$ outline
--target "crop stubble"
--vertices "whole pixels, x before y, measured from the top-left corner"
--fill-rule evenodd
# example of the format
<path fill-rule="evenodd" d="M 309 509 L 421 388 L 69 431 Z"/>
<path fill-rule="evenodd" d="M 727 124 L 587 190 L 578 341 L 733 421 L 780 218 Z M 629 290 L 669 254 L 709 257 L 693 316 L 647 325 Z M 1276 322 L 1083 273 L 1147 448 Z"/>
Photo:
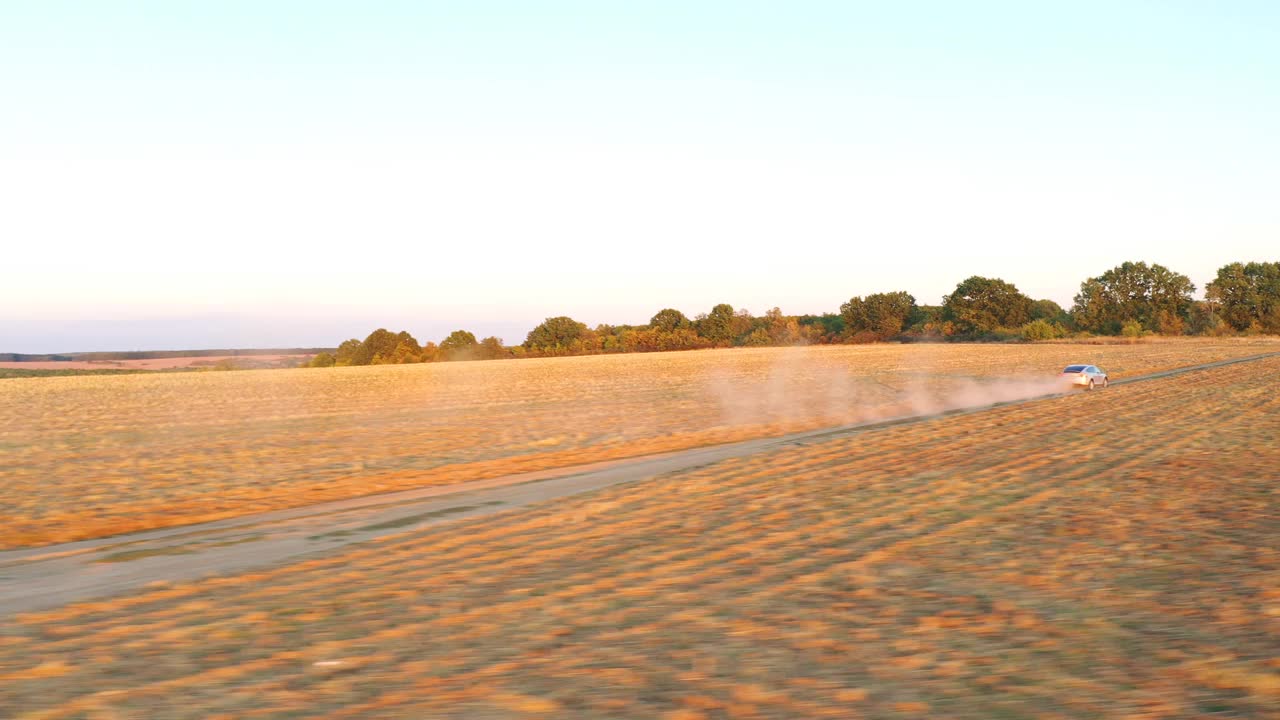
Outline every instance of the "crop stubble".
<path fill-rule="evenodd" d="M 13 419 L 0 427 L 0 489 L 6 502 L 0 521 L 0 548 L 61 542 L 218 519 L 375 493 L 460 482 L 754 438 L 903 413 L 980 400 L 986 387 L 1021 377 L 1046 377 L 1065 363 L 1084 359 L 1103 365 L 1116 377 L 1257 353 L 1277 346 L 1263 341 L 1182 341 L 1122 346 L 895 345 L 693 352 L 519 361 L 174 375 L 29 379 L 0 383 L 0 414 Z M 1031 384 L 1004 388 L 1015 393 L 1038 386 Z"/>
<path fill-rule="evenodd" d="M 1280 552 L 1274 469 L 1280 465 L 1280 398 L 1274 391 L 1279 358 L 872 432 L 780 450 L 510 513 L 426 528 L 326 558 L 23 616 L 0 637 L 0 706 L 44 717 L 125 717 L 148 711 L 175 717 L 288 717 L 770 717 L 1263 717 L 1280 708 Z"/>

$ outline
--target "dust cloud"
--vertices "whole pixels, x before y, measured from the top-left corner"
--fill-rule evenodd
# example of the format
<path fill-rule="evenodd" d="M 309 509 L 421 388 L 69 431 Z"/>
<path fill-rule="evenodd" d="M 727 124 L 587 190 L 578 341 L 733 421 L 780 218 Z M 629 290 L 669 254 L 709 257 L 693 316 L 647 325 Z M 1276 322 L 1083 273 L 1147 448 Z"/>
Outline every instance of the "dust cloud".
<path fill-rule="evenodd" d="M 737 372 L 721 371 L 707 375 L 706 392 L 718 408 L 722 424 L 745 425 L 826 421 L 835 424 L 865 422 L 908 416 L 920 416 L 1060 394 L 1066 390 L 1055 375 L 1045 376 L 1025 372 L 1012 376 L 985 377 L 952 373 L 923 361 L 909 365 L 860 367 L 843 363 L 832 363 L 799 351 L 772 356 L 772 360 Z"/>
<path fill-rule="evenodd" d="M 907 402 L 914 414 L 925 415 L 948 411 L 980 407 L 1000 403 L 1012 402 L 1064 393 L 1067 388 L 1055 377 L 1048 378 L 1026 377 L 1011 377 L 1007 378 L 948 378 L 945 387 L 933 392 L 916 387 L 906 393 Z"/>

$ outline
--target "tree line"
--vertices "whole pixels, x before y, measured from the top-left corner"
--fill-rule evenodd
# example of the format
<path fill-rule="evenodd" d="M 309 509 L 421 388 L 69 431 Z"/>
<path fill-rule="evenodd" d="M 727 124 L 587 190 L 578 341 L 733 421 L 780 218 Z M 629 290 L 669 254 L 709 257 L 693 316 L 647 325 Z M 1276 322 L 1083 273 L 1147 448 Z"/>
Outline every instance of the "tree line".
<path fill-rule="evenodd" d="M 522 344 L 507 347 L 497 336 L 478 340 L 470 331 L 456 330 L 438 344 L 420 343 L 409 333 L 377 329 L 364 340 L 347 339 L 333 353 L 321 352 L 310 363 L 317 367 L 684 350 L 724 347 L 934 340 L 990 341 L 1033 340 L 1094 336 L 1280 334 L 1280 262 L 1231 263 L 1219 269 L 1216 278 L 1205 287 L 1205 300 L 1193 300 L 1195 287 L 1188 277 L 1157 264 L 1126 262 L 1082 283 L 1069 310 L 1051 300 L 1031 298 L 1003 279 L 974 276 L 964 280 L 937 305 L 920 305 L 910 293 L 901 291 L 854 296 L 834 313 L 788 316 L 775 307 L 761 316 L 722 303 L 692 318 L 673 308 L 660 309 L 645 325 L 598 325 L 592 328 L 567 316 L 551 317 L 530 331 Z"/>

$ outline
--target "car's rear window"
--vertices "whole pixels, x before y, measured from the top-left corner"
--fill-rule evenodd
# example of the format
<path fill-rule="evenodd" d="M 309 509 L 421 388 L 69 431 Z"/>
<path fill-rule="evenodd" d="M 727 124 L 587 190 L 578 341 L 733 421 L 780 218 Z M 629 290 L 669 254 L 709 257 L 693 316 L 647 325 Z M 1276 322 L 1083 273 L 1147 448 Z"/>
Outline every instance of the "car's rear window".
<path fill-rule="evenodd" d="M 1081 365 L 1072 365 L 1067 367 L 1063 371 L 1063 373 L 1079 373 L 1085 370 L 1087 366 Z"/>

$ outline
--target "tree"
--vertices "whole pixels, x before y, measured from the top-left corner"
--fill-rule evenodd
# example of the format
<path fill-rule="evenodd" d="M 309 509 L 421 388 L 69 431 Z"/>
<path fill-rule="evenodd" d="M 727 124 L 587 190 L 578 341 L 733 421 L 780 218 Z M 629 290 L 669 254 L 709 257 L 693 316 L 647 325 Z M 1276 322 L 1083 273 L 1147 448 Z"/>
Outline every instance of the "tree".
<path fill-rule="evenodd" d="M 419 357 L 419 362 L 426 363 L 434 362 L 442 360 L 440 348 L 433 342 L 429 341 L 422 344 L 422 348 Z"/>
<path fill-rule="evenodd" d="M 422 352 L 422 347 L 411 334 L 406 331 L 402 331 L 396 335 L 398 342 L 391 356 L 392 362 L 399 363 L 415 363 L 420 362 L 420 356 Z"/>
<path fill-rule="evenodd" d="M 735 337 L 734 328 L 735 313 L 733 307 L 725 302 L 713 307 L 710 313 L 699 317 L 695 325 L 698 334 L 710 341 L 713 345 L 722 346 L 731 345 Z"/>
<path fill-rule="evenodd" d="M 841 306 L 840 313 L 846 334 L 852 336 L 864 333 L 874 334 L 875 339 L 883 340 L 901 334 L 916 310 L 915 298 L 907 292 L 880 293 L 869 295 L 865 298 L 855 296 Z"/>
<path fill-rule="evenodd" d="M 534 350 L 547 354 L 566 354 L 572 350 L 576 343 L 580 344 L 589 331 L 586 325 L 566 316 L 559 316 L 547 319 L 528 333 L 524 346 L 530 350 Z"/>
<path fill-rule="evenodd" d="M 730 324 L 732 336 L 735 344 L 740 345 L 748 344 L 746 341 L 749 335 L 761 327 L 761 323 L 756 320 L 748 309 L 743 308 L 735 312 Z"/>
<path fill-rule="evenodd" d="M 906 332 L 911 335 L 924 337 L 929 336 L 937 337 L 950 334 L 948 330 L 951 326 L 943 318 L 943 310 L 941 306 L 918 305 L 910 318 Z"/>
<path fill-rule="evenodd" d="M 378 328 L 369 335 L 357 348 L 350 360 L 350 365 L 367 365 L 374 364 L 374 359 L 380 357 L 383 363 L 387 362 L 394 354 L 396 348 L 408 333 L 396 334 L 382 328 Z M 412 340 L 412 335 L 407 337 Z"/>
<path fill-rule="evenodd" d="M 1189 333 L 1196 335 L 1219 336 L 1233 332 L 1233 328 L 1223 321 L 1219 313 L 1220 305 L 1210 297 L 1205 300 L 1194 302 L 1188 326 Z"/>
<path fill-rule="evenodd" d="M 420 362 L 421 348 L 416 341 L 408 340 L 402 340 L 396 347 L 391 356 L 387 359 L 387 363 L 392 364 L 403 364 L 416 363 Z"/>
<path fill-rule="evenodd" d="M 1206 286 L 1206 298 L 1214 304 L 1217 314 L 1228 326 L 1237 331 L 1244 331 L 1253 328 L 1272 333 L 1280 333 L 1280 262 L 1263 263 L 1251 262 L 1244 264 L 1237 262 L 1219 268 L 1215 279 Z"/>
<path fill-rule="evenodd" d="M 739 345 L 749 347 L 761 347 L 773 344 L 768 331 L 765 327 L 758 327 L 739 338 L 737 342 Z"/>
<path fill-rule="evenodd" d="M 1063 325 L 1067 323 L 1069 319 L 1069 315 L 1059 304 L 1052 300 L 1046 299 L 1034 300 L 1030 305 L 1029 314 L 1031 321 L 1040 320 L 1044 320 L 1048 322 Z"/>
<path fill-rule="evenodd" d="M 352 362 L 360 348 L 361 344 L 360 340 L 354 338 L 341 342 L 335 353 L 335 365 L 340 366 L 346 366 L 356 364 Z"/>
<path fill-rule="evenodd" d="M 785 316 L 777 306 L 765 313 L 763 328 L 766 332 L 772 345 L 780 345 L 785 346 L 801 344 L 804 339 L 797 317 Z"/>
<path fill-rule="evenodd" d="M 1023 325 L 1020 332 L 1023 338 L 1031 341 L 1055 339 L 1063 336 L 1064 332 L 1061 326 L 1046 319 L 1042 318 L 1037 318 Z"/>
<path fill-rule="evenodd" d="M 335 364 L 335 356 L 327 352 L 322 352 L 314 356 L 307 365 L 309 367 L 318 368 L 333 367 Z"/>
<path fill-rule="evenodd" d="M 1031 300 L 1017 289 L 1015 285 L 999 279 L 972 276 L 958 284 L 954 292 L 944 297 L 943 306 L 943 319 L 951 323 L 955 331 L 962 334 L 979 334 L 990 333 L 1002 328 L 1019 328 L 1030 320 Z"/>
<path fill-rule="evenodd" d="M 455 330 L 445 339 L 440 343 L 439 347 L 446 351 L 471 348 L 478 344 L 477 340 L 473 333 L 463 330 Z"/>
<path fill-rule="evenodd" d="M 337 350 L 335 364 L 340 366 L 353 365 L 385 364 L 421 361 L 422 348 L 409 332 L 392 333 L 384 328 L 377 328 L 364 341 L 348 340 L 341 344 Z"/>
<path fill-rule="evenodd" d="M 1181 333 L 1193 307 L 1192 294 L 1195 289 L 1189 278 L 1157 264 L 1148 265 L 1144 262 L 1126 262 L 1082 283 L 1080 293 L 1075 296 L 1071 315 L 1076 326 L 1081 329 L 1104 334 L 1119 334 L 1127 323 L 1136 322 L 1144 331 L 1171 334 Z"/>
<path fill-rule="evenodd" d="M 709 347 L 709 342 L 700 336 L 690 327 L 676 329 L 667 333 L 658 333 L 661 350 L 688 350 Z"/>
<path fill-rule="evenodd" d="M 800 316 L 798 319 L 802 332 L 813 342 L 829 343 L 834 342 L 844 333 L 846 327 L 842 316 L 834 313 L 825 313 L 819 316 L 809 315 Z"/>
<path fill-rule="evenodd" d="M 618 342 L 622 352 L 632 353 L 639 352 L 655 352 L 663 349 L 662 344 L 662 338 L 663 334 L 656 330 L 646 327 L 630 329 L 623 329 L 618 336 Z"/>
<path fill-rule="evenodd" d="M 683 313 L 678 310 L 667 308 L 660 311 L 652 317 L 649 323 L 649 327 L 660 332 L 670 332 L 680 329 L 688 328 L 692 325 L 689 320 Z"/>
<path fill-rule="evenodd" d="M 441 342 L 439 347 L 446 360 L 468 360 L 475 358 L 478 343 L 475 337 L 471 332 L 463 330 L 455 330 Z"/>
<path fill-rule="evenodd" d="M 477 359 L 490 360 L 506 358 L 510 356 L 501 339 L 493 336 L 482 339 L 476 349 Z"/>

